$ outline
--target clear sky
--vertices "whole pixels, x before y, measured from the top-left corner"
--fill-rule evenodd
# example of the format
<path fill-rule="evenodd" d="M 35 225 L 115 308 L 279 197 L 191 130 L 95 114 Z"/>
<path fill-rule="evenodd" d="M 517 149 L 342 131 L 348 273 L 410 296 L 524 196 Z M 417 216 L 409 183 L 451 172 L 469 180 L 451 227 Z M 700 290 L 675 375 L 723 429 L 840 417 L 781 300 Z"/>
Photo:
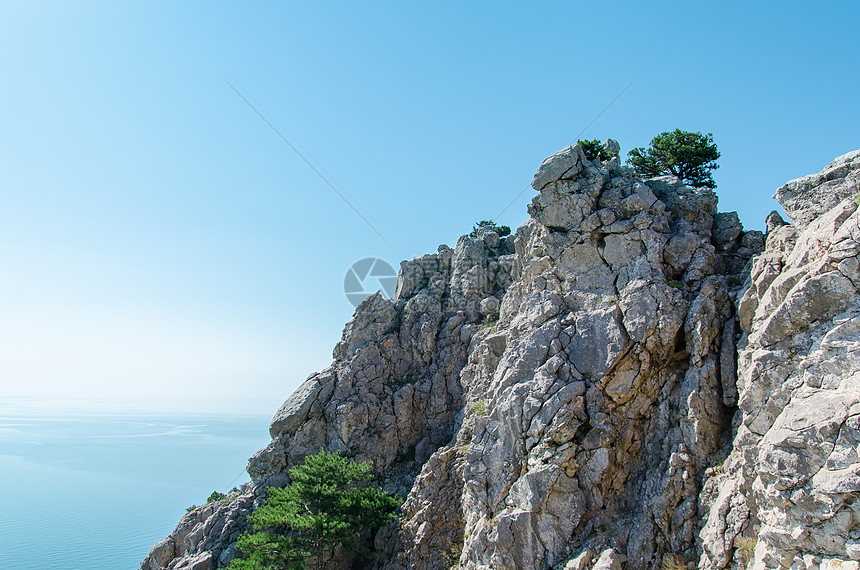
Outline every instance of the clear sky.
<path fill-rule="evenodd" d="M 837 156 L 860 147 L 859 3 L 852 2 L 598 2 L 492 3 L 468 2 L 6 2 L 0 20 L 0 241 L 0 397 L 119 399 L 156 407 L 272 412 L 306 376 L 330 363 L 332 349 L 354 308 L 343 295 L 343 277 L 354 260 L 375 255 L 394 264 L 456 242 L 478 219 L 493 218 L 527 186 L 541 160 L 571 142 L 634 78 L 635 84 L 583 134 L 583 138 L 616 138 L 625 152 L 672 128 L 712 133 L 723 155 L 715 175 L 721 210 L 738 210 L 745 227 L 763 229 L 775 189 L 789 179 L 817 171 Z M 360 211 L 391 245 L 374 233 L 225 83 L 227 79 Z M 515 227 L 525 221 L 529 189 L 497 221 Z"/>

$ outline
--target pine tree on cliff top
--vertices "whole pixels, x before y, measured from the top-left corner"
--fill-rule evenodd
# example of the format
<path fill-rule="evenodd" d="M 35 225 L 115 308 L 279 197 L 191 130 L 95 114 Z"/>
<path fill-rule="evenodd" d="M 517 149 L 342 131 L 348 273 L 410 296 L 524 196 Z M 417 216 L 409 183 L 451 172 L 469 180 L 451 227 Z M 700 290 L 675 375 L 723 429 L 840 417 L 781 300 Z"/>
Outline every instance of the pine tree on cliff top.
<path fill-rule="evenodd" d="M 716 162 L 720 155 L 711 133 L 704 135 L 699 132 L 688 132 L 677 129 L 671 132 L 664 132 L 653 138 L 648 149 L 641 147 L 635 148 L 628 153 L 628 162 L 639 175 L 650 177 L 671 174 L 693 187 L 716 188 L 711 172 L 719 167 Z"/>

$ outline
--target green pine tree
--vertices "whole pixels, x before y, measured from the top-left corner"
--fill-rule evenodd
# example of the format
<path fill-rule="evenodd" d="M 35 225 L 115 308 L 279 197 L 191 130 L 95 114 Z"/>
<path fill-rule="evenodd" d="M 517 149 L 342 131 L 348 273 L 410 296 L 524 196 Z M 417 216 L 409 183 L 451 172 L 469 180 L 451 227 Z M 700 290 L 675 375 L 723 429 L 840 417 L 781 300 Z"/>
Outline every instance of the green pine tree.
<path fill-rule="evenodd" d="M 716 185 L 712 177 L 711 171 L 719 167 L 716 162 L 720 155 L 711 133 L 704 135 L 700 132 L 688 132 L 677 129 L 671 132 L 664 132 L 653 138 L 648 149 L 641 147 L 635 148 L 628 153 L 628 162 L 639 175 L 649 177 L 672 174 L 693 187 L 715 188 Z"/>
<path fill-rule="evenodd" d="M 381 528 L 395 519 L 394 512 L 401 502 L 369 483 L 373 476 L 371 463 L 357 463 L 337 453 L 322 449 L 316 455 L 308 456 L 303 464 L 288 470 L 292 482 L 283 488 L 269 487 L 267 500 L 248 518 L 255 532 L 242 534 L 237 543 L 237 548 L 244 556 L 233 560 L 229 568 L 233 570 L 295 570 L 304 569 L 308 560 L 313 558 L 316 569 L 321 570 L 339 545 L 347 552 L 361 551 L 360 540 L 364 532 Z"/>

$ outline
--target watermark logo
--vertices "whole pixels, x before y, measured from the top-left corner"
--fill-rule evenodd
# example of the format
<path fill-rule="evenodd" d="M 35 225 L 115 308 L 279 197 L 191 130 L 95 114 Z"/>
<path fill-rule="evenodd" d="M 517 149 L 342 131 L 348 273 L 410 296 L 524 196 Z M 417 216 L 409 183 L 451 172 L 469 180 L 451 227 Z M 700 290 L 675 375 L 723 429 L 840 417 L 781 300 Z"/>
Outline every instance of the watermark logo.
<path fill-rule="evenodd" d="M 358 260 L 349 267 L 344 278 L 344 293 L 351 304 L 356 307 L 369 296 L 379 291 L 387 299 L 394 299 L 397 279 L 397 272 L 388 262 L 379 258 L 369 257 Z"/>

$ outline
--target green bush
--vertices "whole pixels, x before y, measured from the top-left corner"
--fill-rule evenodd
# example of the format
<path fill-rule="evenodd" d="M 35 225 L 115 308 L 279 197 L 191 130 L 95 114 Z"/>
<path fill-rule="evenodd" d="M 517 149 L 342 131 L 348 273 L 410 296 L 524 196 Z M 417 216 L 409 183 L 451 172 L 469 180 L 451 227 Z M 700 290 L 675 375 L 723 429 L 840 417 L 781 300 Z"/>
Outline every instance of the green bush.
<path fill-rule="evenodd" d="M 217 491 L 213 491 L 213 492 L 207 499 L 207 504 L 212 502 L 224 500 L 227 496 L 227 494 L 224 494 Z"/>
<path fill-rule="evenodd" d="M 586 139 L 584 140 L 578 140 L 577 145 L 583 152 L 588 160 L 592 161 L 597 160 L 603 161 L 611 159 L 613 155 L 606 150 L 601 142 L 597 139 Z"/>
<path fill-rule="evenodd" d="M 711 172 L 719 167 L 716 162 L 720 155 L 711 133 L 704 135 L 699 132 L 676 131 L 662 133 L 653 138 L 648 149 L 641 147 L 632 149 L 628 155 L 628 163 L 642 177 L 651 177 L 671 174 L 693 187 L 716 188 Z"/>
<path fill-rule="evenodd" d="M 357 463 L 337 453 L 321 449 L 319 453 L 307 457 L 304 463 L 289 470 L 291 482 L 283 488 L 269 487 L 267 499 L 248 518 L 254 532 L 241 535 L 236 546 L 243 556 L 232 561 L 229 568 L 233 570 L 261 570 L 304 569 L 309 559 L 313 559 L 318 570 L 324 568 L 326 560 L 340 547 L 346 552 L 362 551 L 360 540 L 365 533 L 387 525 L 395 519 L 394 513 L 401 501 L 369 483 L 373 478 L 371 463 Z"/>
<path fill-rule="evenodd" d="M 486 404 L 482 399 L 478 401 L 473 403 L 468 406 L 471 411 L 477 416 L 484 417 L 488 415 L 488 410 Z"/>
<path fill-rule="evenodd" d="M 499 226 L 490 220 L 482 220 L 476 223 L 469 235 L 472 237 L 477 237 L 477 231 L 482 228 L 487 228 L 496 232 L 499 236 L 503 237 L 511 234 L 511 227 L 504 225 Z"/>
<path fill-rule="evenodd" d="M 233 487 L 228 493 L 224 494 L 217 491 L 213 491 L 213 493 L 208 497 L 206 502 L 207 504 L 213 502 L 217 501 L 221 501 L 229 497 L 229 494 L 236 493 L 240 490 L 236 487 Z"/>

